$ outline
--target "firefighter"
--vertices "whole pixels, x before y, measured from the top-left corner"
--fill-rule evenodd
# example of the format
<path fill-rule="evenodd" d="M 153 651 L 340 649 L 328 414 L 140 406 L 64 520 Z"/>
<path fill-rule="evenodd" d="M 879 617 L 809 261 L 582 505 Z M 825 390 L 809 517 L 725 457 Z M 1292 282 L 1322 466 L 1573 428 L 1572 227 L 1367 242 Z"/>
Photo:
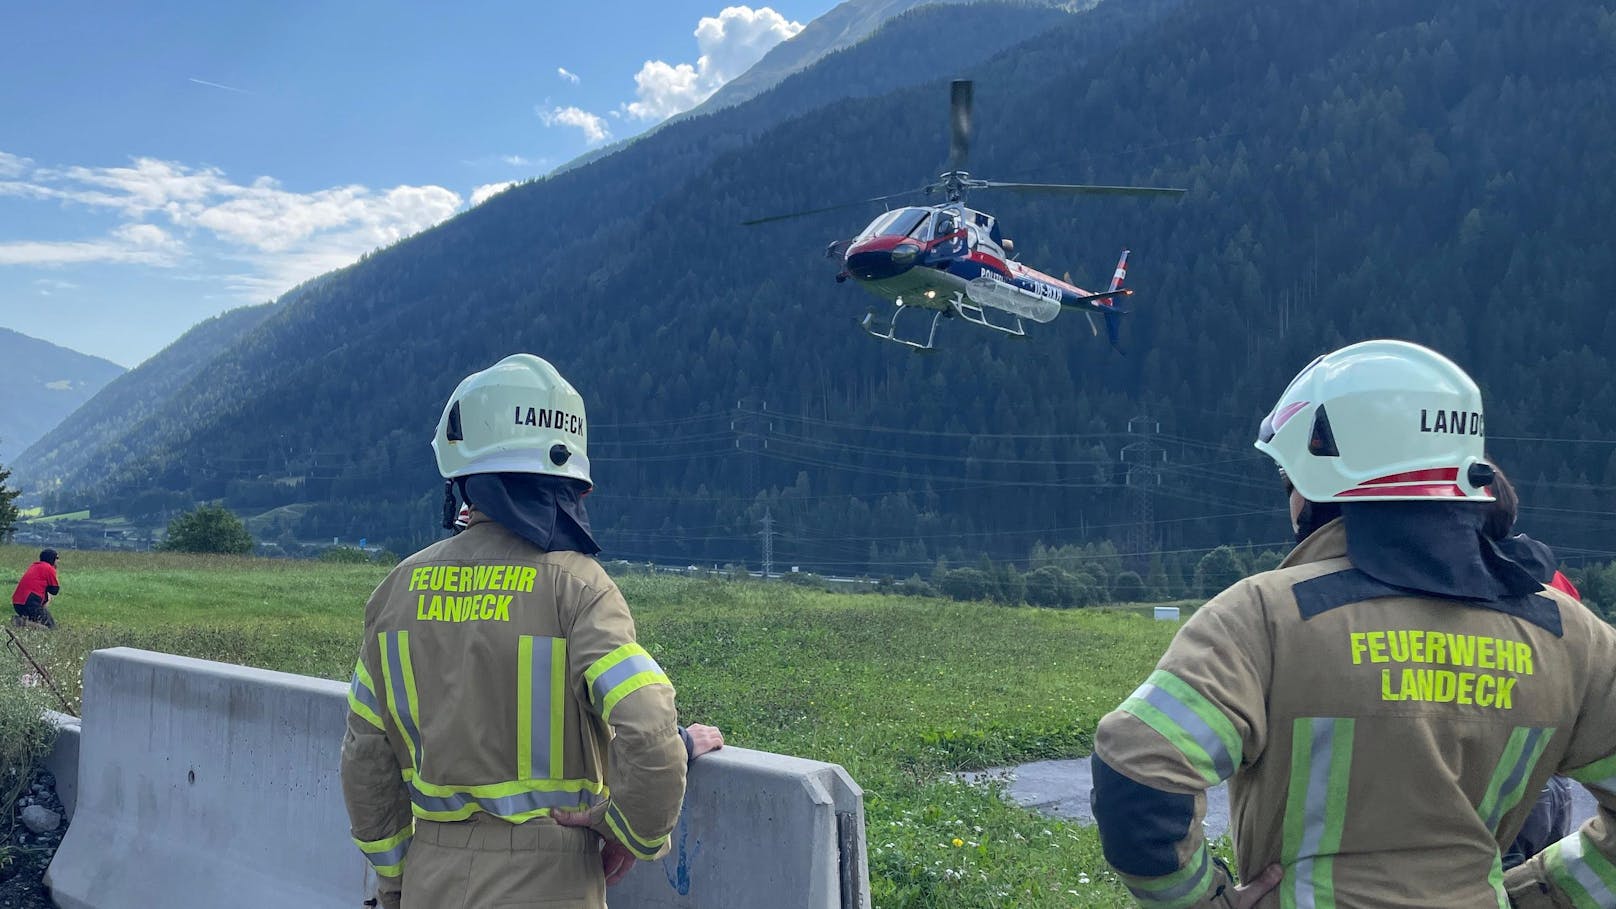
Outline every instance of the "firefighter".
<path fill-rule="evenodd" d="M 1485 425 L 1479 389 L 1463 371 L 1436 352 L 1403 341 L 1357 343 L 1315 360 L 1292 381 L 1260 428 L 1257 446 L 1282 469 L 1299 543 L 1277 570 L 1241 580 L 1192 615 L 1148 679 L 1098 726 L 1093 760 L 1093 806 L 1106 858 L 1144 907 L 1423 907 L 1427 909 L 1616 907 L 1616 630 L 1508 558 L 1482 530 L 1494 472 L 1484 458 Z M 1562 772 L 1589 788 L 1600 804 L 1598 817 L 1506 874 L 1501 848 L 1514 838 L 1550 774 Z M 1208 787 L 1231 780 L 1232 831 L 1243 888 L 1209 855 L 1201 828 Z"/>
<path fill-rule="evenodd" d="M 615 881 L 637 860 L 654 860 L 664 853 L 684 795 L 688 751 L 676 724 L 674 689 L 660 665 L 635 640 L 635 626 L 624 599 L 599 565 L 582 498 L 591 488 L 584 401 L 547 361 L 518 353 L 462 380 L 444 407 L 431 445 L 451 491 L 472 504 L 467 529 L 404 560 L 380 585 L 367 603 L 363 641 L 352 681 L 341 771 L 353 837 L 379 876 L 382 905 L 407 909 L 443 909 L 538 905 L 603 908 L 608 868 Z"/>

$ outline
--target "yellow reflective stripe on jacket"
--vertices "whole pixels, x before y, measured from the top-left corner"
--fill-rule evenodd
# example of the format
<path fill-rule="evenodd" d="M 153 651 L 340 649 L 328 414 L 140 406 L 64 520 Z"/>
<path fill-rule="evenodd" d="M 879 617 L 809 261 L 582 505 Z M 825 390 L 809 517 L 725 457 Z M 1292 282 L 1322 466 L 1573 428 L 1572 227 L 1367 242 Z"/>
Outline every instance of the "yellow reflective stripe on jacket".
<path fill-rule="evenodd" d="M 605 813 L 605 820 L 608 826 L 620 843 L 626 847 L 640 860 L 654 860 L 661 848 L 668 840 L 667 833 L 655 839 L 644 839 L 635 833 L 615 803 L 609 803 Z"/>
<path fill-rule="evenodd" d="M 639 644 L 630 642 L 617 648 L 599 659 L 586 670 L 585 678 L 590 690 L 590 698 L 607 722 L 612 708 L 626 696 L 647 685 L 662 684 L 671 686 L 671 682 L 659 665 Z"/>
<path fill-rule="evenodd" d="M 367 841 L 354 838 L 356 844 L 372 865 L 377 874 L 386 877 L 397 877 L 402 875 L 404 861 L 413 835 L 413 824 L 390 837 L 379 840 Z"/>
<path fill-rule="evenodd" d="M 1147 909 L 1182 909 L 1202 901 L 1216 879 L 1208 850 L 1204 843 L 1184 866 L 1171 874 L 1159 877 L 1139 877 L 1123 874 L 1119 875 L 1139 904 Z"/>
<path fill-rule="evenodd" d="M 374 687 L 373 681 L 362 661 L 356 664 L 347 700 L 352 711 L 378 729 L 384 729 L 384 724 L 380 715 L 382 709 Z"/>
<path fill-rule="evenodd" d="M 1118 708 L 1133 716 L 1160 734 L 1183 754 L 1185 758 L 1211 786 L 1232 777 L 1242 758 L 1242 741 L 1236 729 L 1219 708 L 1178 677 L 1164 670 L 1156 670 Z"/>
<path fill-rule="evenodd" d="M 413 769 L 418 771 L 422 765 L 422 741 L 416 719 L 418 702 L 409 651 L 407 630 L 393 633 L 382 633 L 378 635 L 382 657 L 384 680 L 387 690 L 388 708 L 410 751 Z"/>
<path fill-rule="evenodd" d="M 1594 763 L 1575 770 L 1569 771 L 1566 775 L 1584 785 L 1600 789 L 1612 795 L 1616 795 L 1616 755 L 1612 755 Z"/>
<path fill-rule="evenodd" d="M 517 775 L 520 780 L 558 778 L 563 770 L 566 676 L 566 641 L 562 638 L 523 635 L 519 639 L 517 696 Z"/>
<path fill-rule="evenodd" d="M 1496 836 L 1503 817 L 1516 806 L 1524 795 L 1530 774 L 1555 732 L 1555 728 L 1516 727 L 1507 741 L 1505 748 L 1477 810 L 1488 830 Z"/>
<path fill-rule="evenodd" d="M 1545 868 L 1551 881 L 1559 887 L 1577 909 L 1606 909 L 1616 904 L 1616 867 L 1592 845 L 1579 830 L 1544 850 Z"/>
<path fill-rule="evenodd" d="M 416 818 L 437 821 L 458 821 L 480 812 L 515 823 L 549 815 L 553 808 L 587 810 L 597 805 L 606 798 L 608 791 L 604 783 L 592 780 L 534 779 L 480 785 L 452 786 L 427 783 L 417 777 L 409 782 L 412 812 Z"/>
<path fill-rule="evenodd" d="M 1355 728 L 1355 718 L 1299 718 L 1293 720 L 1291 770 L 1283 826 L 1282 864 L 1286 867 L 1280 889 L 1281 909 L 1336 909 L 1333 861 L 1339 851 L 1345 823 Z"/>

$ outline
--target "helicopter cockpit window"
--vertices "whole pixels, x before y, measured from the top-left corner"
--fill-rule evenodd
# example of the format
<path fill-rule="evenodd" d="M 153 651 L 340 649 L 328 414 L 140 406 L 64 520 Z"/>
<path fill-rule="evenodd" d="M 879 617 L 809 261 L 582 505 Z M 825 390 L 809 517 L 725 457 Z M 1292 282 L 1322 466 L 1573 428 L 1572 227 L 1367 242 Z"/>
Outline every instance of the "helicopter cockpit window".
<path fill-rule="evenodd" d="M 931 210 L 922 208 L 903 208 L 886 213 L 871 223 L 862 234 L 861 238 L 880 236 L 911 236 L 926 222 Z"/>
<path fill-rule="evenodd" d="M 952 213 L 944 212 L 937 217 L 934 227 L 933 238 L 942 238 L 954 233 L 959 229 Z"/>

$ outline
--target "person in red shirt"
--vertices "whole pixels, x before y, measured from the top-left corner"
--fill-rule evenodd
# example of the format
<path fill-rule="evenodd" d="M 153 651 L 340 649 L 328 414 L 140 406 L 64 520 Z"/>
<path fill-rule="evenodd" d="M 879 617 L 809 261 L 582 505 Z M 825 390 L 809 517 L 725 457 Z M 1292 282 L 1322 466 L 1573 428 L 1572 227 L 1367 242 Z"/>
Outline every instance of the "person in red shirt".
<path fill-rule="evenodd" d="M 60 592 L 59 582 L 56 566 L 58 555 L 54 549 L 44 549 L 37 560 L 24 573 L 12 596 L 15 613 L 14 624 L 21 626 L 28 622 L 38 623 L 53 629 L 56 624 L 47 607 L 50 598 Z"/>

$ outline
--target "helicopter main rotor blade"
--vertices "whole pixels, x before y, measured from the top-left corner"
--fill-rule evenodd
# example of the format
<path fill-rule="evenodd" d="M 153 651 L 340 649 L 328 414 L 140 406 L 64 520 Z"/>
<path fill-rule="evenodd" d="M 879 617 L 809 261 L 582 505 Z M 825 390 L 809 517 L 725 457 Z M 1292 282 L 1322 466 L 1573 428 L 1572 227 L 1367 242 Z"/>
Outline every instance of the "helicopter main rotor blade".
<path fill-rule="evenodd" d="M 1182 195 L 1188 191 L 1183 188 L 1175 188 L 1064 184 L 1050 184 L 984 181 L 973 181 L 968 184 L 971 189 L 1002 189 L 1021 192 L 1063 194 L 1107 195 L 1128 196 L 1169 195 Z"/>
<path fill-rule="evenodd" d="M 856 201 L 845 202 L 818 208 L 752 219 L 741 222 L 743 226 L 750 226 L 850 208 L 868 204 L 881 202 L 922 193 L 926 191 L 928 187 L 922 187 Z"/>
<path fill-rule="evenodd" d="M 948 168 L 950 172 L 964 171 L 967 167 L 972 126 L 973 83 L 968 80 L 954 80 L 951 86 L 951 138 L 949 164 Z"/>

